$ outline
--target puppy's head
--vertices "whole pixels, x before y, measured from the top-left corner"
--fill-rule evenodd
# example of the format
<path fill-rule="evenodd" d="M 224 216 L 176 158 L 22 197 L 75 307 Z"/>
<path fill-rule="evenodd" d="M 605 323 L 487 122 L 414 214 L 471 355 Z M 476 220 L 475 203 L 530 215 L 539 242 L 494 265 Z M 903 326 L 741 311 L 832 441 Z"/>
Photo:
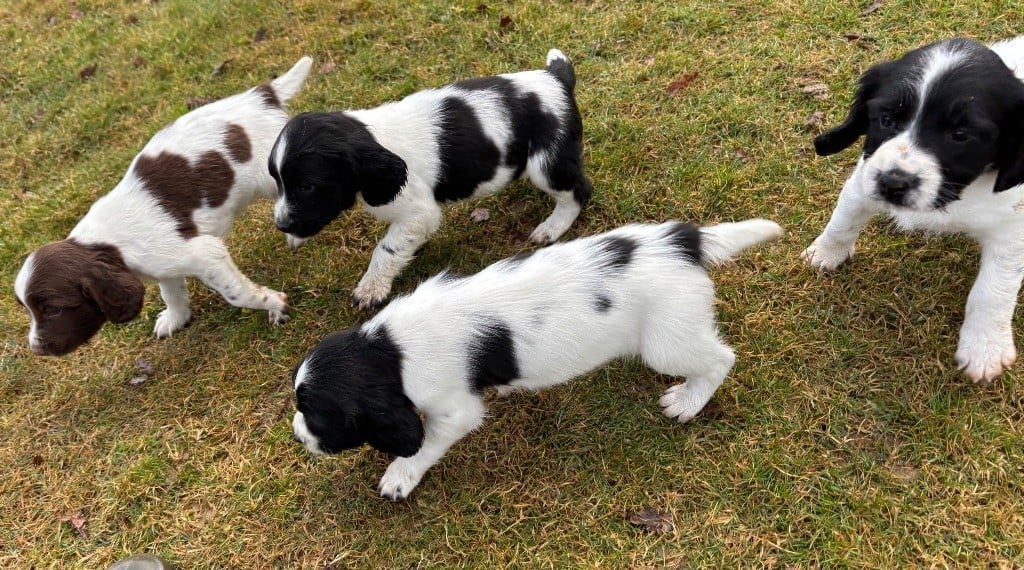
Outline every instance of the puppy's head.
<path fill-rule="evenodd" d="M 331 454 L 367 443 L 381 451 L 401 456 L 411 456 L 419 450 L 424 436 L 423 426 L 413 404 L 403 391 L 401 376 L 401 353 L 383 328 L 369 334 L 354 327 L 328 336 L 309 352 L 296 368 L 293 377 L 297 411 L 293 419 L 293 434 L 312 454 Z"/>
<path fill-rule="evenodd" d="M 107 320 L 118 323 L 134 319 L 141 310 L 144 294 L 144 285 L 126 266 L 117 248 L 107 245 L 82 245 L 72 238 L 44 245 L 27 258 L 15 280 L 15 293 L 18 300 L 28 311 L 31 319 L 29 341 L 31 350 L 38 355 L 60 356 L 69 353 L 89 340 Z"/>
<path fill-rule="evenodd" d="M 815 138 L 816 153 L 824 156 L 844 150 L 863 135 L 864 184 L 870 194 L 895 206 L 919 210 L 941 208 L 960 198 L 963 189 L 987 172 L 998 169 L 993 190 L 999 192 L 1024 182 L 1024 86 L 992 49 L 971 40 L 953 38 L 909 52 L 900 59 L 872 66 L 862 77 L 847 118 L 842 124 Z"/>
<path fill-rule="evenodd" d="M 393 200 L 405 185 L 407 176 L 406 162 L 379 144 L 364 124 L 344 113 L 320 113 L 312 112 L 298 115 L 289 121 L 279 135 L 270 154 L 268 167 L 279 188 L 274 210 L 275 224 L 279 230 L 300 238 L 307 238 L 316 234 L 344 210 L 353 207 L 358 193 L 370 206 L 381 206 Z"/>

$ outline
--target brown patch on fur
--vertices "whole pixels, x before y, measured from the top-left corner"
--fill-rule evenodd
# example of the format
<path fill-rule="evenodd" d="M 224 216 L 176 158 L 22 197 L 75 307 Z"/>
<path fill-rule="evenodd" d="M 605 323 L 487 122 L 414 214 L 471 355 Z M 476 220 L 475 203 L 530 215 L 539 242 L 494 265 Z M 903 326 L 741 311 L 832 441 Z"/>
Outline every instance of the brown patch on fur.
<path fill-rule="evenodd" d="M 57 356 L 69 353 L 89 340 L 107 320 L 117 323 L 128 321 L 136 317 L 141 310 L 145 291 L 142 282 L 128 269 L 118 248 L 108 244 L 83 244 L 71 238 L 47 244 L 35 251 L 33 259 L 33 271 L 26 285 L 24 303 L 33 316 L 39 344 L 33 348 L 37 354 Z"/>
<path fill-rule="evenodd" d="M 276 108 L 281 108 L 281 103 L 273 87 L 269 84 L 264 84 L 255 88 L 256 93 L 260 95 L 263 98 L 265 105 Z"/>
<path fill-rule="evenodd" d="M 248 161 L 252 158 L 252 146 L 245 130 L 242 126 L 235 124 L 229 124 L 224 134 L 225 138 L 224 143 L 232 160 L 237 163 L 244 163 Z"/>
<path fill-rule="evenodd" d="M 208 151 L 202 154 L 194 166 L 183 156 L 165 151 L 156 156 L 140 155 L 135 164 L 135 173 L 164 209 L 176 219 L 178 232 L 188 240 L 198 235 L 198 229 L 192 217 L 192 212 L 201 207 L 216 208 L 224 203 L 234 182 L 234 171 L 222 154 L 216 151 Z"/>

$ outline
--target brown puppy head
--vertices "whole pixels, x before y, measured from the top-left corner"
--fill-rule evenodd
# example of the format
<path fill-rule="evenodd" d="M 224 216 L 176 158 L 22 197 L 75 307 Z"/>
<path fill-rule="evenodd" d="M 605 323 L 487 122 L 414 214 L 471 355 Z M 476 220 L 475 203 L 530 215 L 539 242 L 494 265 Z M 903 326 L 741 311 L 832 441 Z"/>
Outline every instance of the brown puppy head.
<path fill-rule="evenodd" d="M 135 318 L 141 310 L 144 294 L 144 285 L 126 266 L 118 248 L 105 244 L 83 244 L 70 238 L 42 246 L 27 258 L 15 281 L 15 294 L 18 300 L 29 311 L 31 320 L 29 339 L 30 348 L 38 355 L 60 356 L 69 353 L 89 340 L 106 321 L 121 323 Z"/>

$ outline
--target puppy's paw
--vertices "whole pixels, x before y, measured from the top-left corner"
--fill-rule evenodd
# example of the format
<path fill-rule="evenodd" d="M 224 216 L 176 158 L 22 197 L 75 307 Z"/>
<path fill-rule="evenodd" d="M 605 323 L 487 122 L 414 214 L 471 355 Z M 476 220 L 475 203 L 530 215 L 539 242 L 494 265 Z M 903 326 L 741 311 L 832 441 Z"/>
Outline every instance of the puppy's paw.
<path fill-rule="evenodd" d="M 508 397 L 517 392 L 525 391 L 525 388 L 506 384 L 502 385 L 498 385 L 494 386 L 495 393 L 499 397 L 504 398 Z"/>
<path fill-rule="evenodd" d="M 289 299 L 285 293 L 267 289 L 265 292 L 270 325 L 280 325 L 286 323 L 290 318 L 288 313 L 289 305 Z"/>
<path fill-rule="evenodd" d="M 822 271 L 831 271 L 836 269 L 845 261 L 853 255 L 854 251 L 854 247 L 853 243 L 848 244 L 830 243 L 823 239 L 823 236 L 819 236 L 812 244 L 801 253 L 801 258 L 805 260 L 813 267 Z"/>
<path fill-rule="evenodd" d="M 297 250 L 312 238 L 301 238 L 297 236 L 290 234 L 286 234 L 286 242 L 288 247 L 293 251 Z"/>
<path fill-rule="evenodd" d="M 997 378 L 1015 363 L 1017 355 L 1013 342 L 1012 334 L 991 333 L 987 334 L 973 334 L 968 331 L 963 331 L 955 358 L 959 369 L 965 373 L 974 383 L 989 383 Z"/>
<path fill-rule="evenodd" d="M 662 396 L 659 401 L 663 414 L 670 419 L 674 419 L 681 423 L 687 422 L 694 418 L 702 409 L 712 394 L 697 394 L 688 381 L 668 388 Z"/>
<path fill-rule="evenodd" d="M 377 308 L 384 304 L 390 292 L 390 284 L 382 284 L 372 283 L 360 283 L 353 292 L 353 305 L 363 310 L 369 310 Z"/>
<path fill-rule="evenodd" d="M 381 479 L 378 486 L 381 496 L 396 501 L 406 499 L 420 481 L 424 473 L 416 468 L 409 459 L 400 457 L 392 462 Z"/>
<path fill-rule="evenodd" d="M 154 329 L 154 334 L 159 338 L 166 338 L 171 336 L 182 329 L 188 324 L 191 315 L 189 310 L 179 313 L 172 312 L 170 309 L 164 309 L 157 317 Z"/>

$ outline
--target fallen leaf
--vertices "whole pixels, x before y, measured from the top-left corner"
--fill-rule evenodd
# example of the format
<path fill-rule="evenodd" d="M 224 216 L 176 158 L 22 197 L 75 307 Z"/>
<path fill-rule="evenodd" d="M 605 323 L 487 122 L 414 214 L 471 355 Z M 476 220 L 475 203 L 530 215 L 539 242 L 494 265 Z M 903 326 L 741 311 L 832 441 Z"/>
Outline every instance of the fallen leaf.
<path fill-rule="evenodd" d="M 508 28 L 512 26 L 513 22 L 512 18 L 509 16 L 502 16 L 499 21 L 499 30 L 504 31 Z"/>
<path fill-rule="evenodd" d="M 894 478 L 895 478 L 901 481 L 908 482 L 917 478 L 921 473 L 920 469 L 914 468 L 913 466 L 905 464 L 896 464 L 891 466 L 890 465 L 890 470 Z"/>
<path fill-rule="evenodd" d="M 319 71 L 322 74 L 327 74 L 332 72 L 335 70 L 336 66 L 335 62 L 330 60 L 325 62 L 320 66 Z"/>
<path fill-rule="evenodd" d="M 725 415 L 724 408 L 716 400 L 712 400 L 706 404 L 699 414 L 703 419 L 712 420 L 717 420 Z"/>
<path fill-rule="evenodd" d="M 489 12 L 490 8 L 485 4 L 480 3 L 482 4 L 478 4 L 475 8 L 476 13 L 481 14 L 485 14 Z"/>
<path fill-rule="evenodd" d="M 88 539 L 88 534 L 86 528 L 87 516 L 83 511 L 79 510 L 72 514 L 64 516 L 59 519 L 62 522 L 68 522 L 75 531 L 84 539 Z"/>
<path fill-rule="evenodd" d="M 131 62 L 133 66 L 137 68 L 140 67 L 144 66 L 146 63 L 144 59 L 140 56 L 134 56 Z"/>
<path fill-rule="evenodd" d="M 496 48 L 494 41 L 490 33 L 485 33 L 484 40 L 483 40 L 486 46 L 489 50 L 494 51 Z"/>
<path fill-rule="evenodd" d="M 745 149 L 741 148 L 734 149 L 734 156 L 740 160 L 744 162 L 749 162 L 752 157 L 749 151 Z"/>
<path fill-rule="evenodd" d="M 139 21 L 137 16 L 133 14 L 130 14 L 130 15 L 126 17 L 126 22 L 130 25 L 137 25 Z"/>
<path fill-rule="evenodd" d="M 136 369 L 140 372 L 146 374 L 153 374 L 154 368 L 152 362 L 147 359 L 143 358 L 139 358 L 136 362 Z"/>
<path fill-rule="evenodd" d="M 218 99 L 215 97 L 196 97 L 186 100 L 186 106 L 190 111 L 196 109 L 205 105 L 216 101 Z"/>
<path fill-rule="evenodd" d="M 217 75 L 221 73 L 227 64 L 234 60 L 233 58 L 229 58 L 222 61 L 215 66 L 212 71 L 210 75 L 212 77 Z"/>
<path fill-rule="evenodd" d="M 821 124 L 824 119 L 824 114 L 822 110 L 816 110 L 808 116 L 805 120 L 803 124 L 806 127 L 814 127 Z"/>
<path fill-rule="evenodd" d="M 829 98 L 830 94 L 830 90 L 828 86 L 812 78 L 804 78 L 801 83 L 802 87 L 801 89 L 803 93 L 819 100 L 824 100 Z"/>
<path fill-rule="evenodd" d="M 848 41 L 854 43 L 863 48 L 873 50 L 878 50 L 877 41 L 873 38 L 854 33 L 847 33 L 842 36 Z"/>
<path fill-rule="evenodd" d="M 651 532 L 658 533 L 671 532 L 674 528 L 674 522 L 671 515 L 662 512 L 656 509 L 648 509 L 641 511 L 631 511 L 626 513 L 628 519 L 630 523 Z"/>
<path fill-rule="evenodd" d="M 650 66 L 654 64 L 655 62 L 655 57 L 653 56 L 649 56 L 643 60 L 644 65 L 646 66 Z"/>
<path fill-rule="evenodd" d="M 865 16 L 869 15 L 878 10 L 883 6 L 882 0 L 877 0 L 861 11 L 861 15 Z"/>
<path fill-rule="evenodd" d="M 260 27 L 255 33 L 253 39 L 253 43 L 260 43 L 266 38 L 267 32 L 266 28 Z"/>
<path fill-rule="evenodd" d="M 128 380 L 128 384 L 134 386 L 140 385 L 148 380 L 150 376 L 142 374 L 142 375 L 134 376 Z"/>
<path fill-rule="evenodd" d="M 689 71 L 670 82 L 666 89 L 667 93 L 671 95 L 676 95 L 687 88 L 700 73 L 697 71 Z"/>
<path fill-rule="evenodd" d="M 90 78 L 94 76 L 97 69 L 97 64 L 93 64 L 84 68 L 79 71 L 79 77 L 84 80 Z"/>
<path fill-rule="evenodd" d="M 33 465 L 37 466 L 42 465 L 45 461 L 43 457 L 39 455 L 34 455 L 32 459 L 32 461 Z"/>
<path fill-rule="evenodd" d="M 486 208 L 476 208 L 471 212 L 470 217 L 471 220 L 478 223 L 485 221 L 489 219 L 489 210 Z"/>
<path fill-rule="evenodd" d="M 76 9 L 71 10 L 70 15 L 71 19 L 76 20 L 77 20 L 81 19 L 83 15 L 83 11 Z"/>
<path fill-rule="evenodd" d="M 47 18 L 47 23 L 50 25 L 55 25 L 58 21 L 56 16 L 52 15 Z"/>

